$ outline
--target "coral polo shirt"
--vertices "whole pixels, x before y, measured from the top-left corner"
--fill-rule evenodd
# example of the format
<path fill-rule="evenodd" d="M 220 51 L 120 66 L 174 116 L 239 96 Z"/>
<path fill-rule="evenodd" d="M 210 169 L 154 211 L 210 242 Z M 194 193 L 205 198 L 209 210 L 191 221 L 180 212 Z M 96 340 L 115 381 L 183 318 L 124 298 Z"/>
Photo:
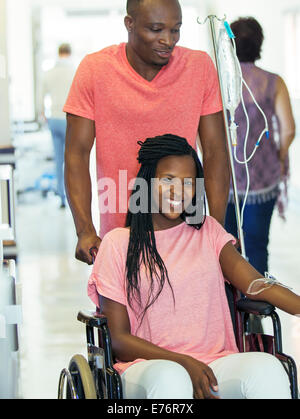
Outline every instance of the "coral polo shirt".
<path fill-rule="evenodd" d="M 147 81 L 132 68 L 127 59 L 126 52 L 126 44 L 122 43 L 88 55 L 80 63 L 75 76 L 64 108 L 65 112 L 90 119 L 95 121 L 97 172 L 100 215 L 100 237 L 102 238 L 108 231 L 125 225 L 128 197 L 132 191 L 128 191 L 128 184 L 137 174 L 139 167 L 137 156 L 139 148 L 137 141 L 163 134 L 170 133 L 186 138 L 192 146 L 196 148 L 196 138 L 201 115 L 213 114 L 222 110 L 222 105 L 217 74 L 212 60 L 206 52 L 192 50 L 182 47 L 175 47 L 168 64 L 162 68 L 152 81 Z"/>

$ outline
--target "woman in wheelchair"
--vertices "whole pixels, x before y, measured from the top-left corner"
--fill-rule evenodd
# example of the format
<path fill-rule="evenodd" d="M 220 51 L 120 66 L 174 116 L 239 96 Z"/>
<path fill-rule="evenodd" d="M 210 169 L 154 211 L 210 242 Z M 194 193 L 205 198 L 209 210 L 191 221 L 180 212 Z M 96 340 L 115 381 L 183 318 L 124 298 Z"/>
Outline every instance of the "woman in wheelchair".
<path fill-rule="evenodd" d="M 255 300 L 262 299 L 293 315 L 300 313 L 300 297 L 281 284 L 264 277 L 245 260 L 234 247 L 235 240 L 213 217 L 203 215 L 204 192 L 200 181 L 203 177 L 202 167 L 196 153 L 184 138 L 168 134 L 140 142 L 138 160 L 141 165 L 130 201 L 126 228 L 115 228 L 104 237 L 95 261 L 88 287 L 88 294 L 107 318 L 112 340 L 112 348 L 117 361 L 114 366 L 121 375 L 124 398 L 174 399 L 241 398 L 291 398 L 288 377 L 280 361 L 272 355 L 258 352 L 238 353 L 224 286 L 224 278 L 245 295 Z"/>

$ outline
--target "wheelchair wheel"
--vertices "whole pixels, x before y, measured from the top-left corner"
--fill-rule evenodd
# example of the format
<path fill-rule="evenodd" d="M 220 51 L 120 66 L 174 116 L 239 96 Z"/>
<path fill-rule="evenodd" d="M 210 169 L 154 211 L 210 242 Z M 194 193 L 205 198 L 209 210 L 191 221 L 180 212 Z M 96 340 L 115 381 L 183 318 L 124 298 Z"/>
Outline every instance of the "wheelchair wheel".
<path fill-rule="evenodd" d="M 72 377 L 72 380 L 74 384 L 76 395 L 78 399 L 97 399 L 97 395 L 93 375 L 90 368 L 88 363 L 84 357 L 84 356 L 77 354 L 72 357 L 69 364 L 69 371 Z M 67 399 L 74 398 L 71 391 L 68 385 L 66 396 Z"/>

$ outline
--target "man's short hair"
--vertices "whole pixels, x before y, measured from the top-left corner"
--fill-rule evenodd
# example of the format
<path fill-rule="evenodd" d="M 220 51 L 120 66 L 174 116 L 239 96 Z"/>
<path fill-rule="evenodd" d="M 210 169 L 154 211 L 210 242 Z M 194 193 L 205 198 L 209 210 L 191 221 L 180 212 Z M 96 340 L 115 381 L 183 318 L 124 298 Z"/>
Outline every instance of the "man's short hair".
<path fill-rule="evenodd" d="M 64 43 L 59 46 L 58 51 L 59 55 L 65 54 L 70 55 L 71 55 L 71 48 L 70 44 L 66 43 Z"/>
<path fill-rule="evenodd" d="M 127 14 L 134 17 L 135 15 L 136 17 L 136 12 L 138 7 L 142 2 L 144 0 L 127 0 L 127 4 L 126 11 L 127 9 Z"/>

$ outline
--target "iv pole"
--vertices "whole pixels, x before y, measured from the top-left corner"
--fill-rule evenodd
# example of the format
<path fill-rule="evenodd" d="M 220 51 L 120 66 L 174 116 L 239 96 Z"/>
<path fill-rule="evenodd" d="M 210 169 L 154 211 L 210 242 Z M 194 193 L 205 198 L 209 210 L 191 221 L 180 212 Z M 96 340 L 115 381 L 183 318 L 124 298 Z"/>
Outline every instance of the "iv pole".
<path fill-rule="evenodd" d="M 199 24 L 203 24 L 209 19 L 212 38 L 217 70 L 219 81 L 221 93 L 223 108 L 223 112 L 225 127 L 225 132 L 228 146 L 228 150 L 230 165 L 232 180 L 233 191 L 235 206 L 236 217 L 238 236 L 240 244 L 242 256 L 247 260 L 245 249 L 243 229 L 242 229 L 240 212 L 236 181 L 235 173 L 234 164 L 232 153 L 231 143 L 231 139 L 226 108 L 224 89 L 222 82 L 222 79 L 220 75 L 221 71 L 217 48 L 217 43 L 215 26 L 214 19 L 216 19 L 223 22 L 225 18 L 221 19 L 214 15 L 209 15 L 204 22 L 200 22 L 198 17 L 197 21 Z"/>

